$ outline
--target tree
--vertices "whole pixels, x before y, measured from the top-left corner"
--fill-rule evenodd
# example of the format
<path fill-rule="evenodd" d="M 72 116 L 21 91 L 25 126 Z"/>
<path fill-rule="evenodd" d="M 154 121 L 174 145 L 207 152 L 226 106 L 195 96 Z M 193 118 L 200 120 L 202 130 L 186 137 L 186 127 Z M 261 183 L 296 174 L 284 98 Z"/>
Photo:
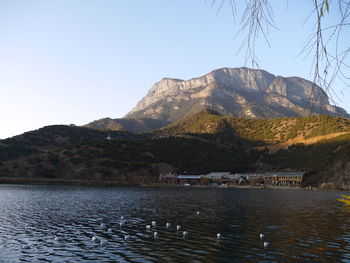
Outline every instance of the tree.
<path fill-rule="evenodd" d="M 310 56 L 314 59 L 311 67 L 314 83 L 320 86 L 327 94 L 330 99 L 334 102 L 333 98 L 337 95 L 337 91 L 331 86 L 337 78 L 348 87 L 350 86 L 350 66 L 347 62 L 350 51 L 350 43 L 343 44 L 342 39 L 344 36 L 344 30 L 350 28 L 350 0 L 310 0 L 313 7 L 305 21 L 311 20 L 314 24 L 314 31 L 309 38 L 305 40 L 305 46 L 300 52 L 306 56 Z M 270 0 L 248 0 L 244 1 L 238 0 L 211 0 L 211 7 L 216 6 L 218 14 L 225 3 L 231 8 L 233 17 L 240 19 L 240 29 L 235 35 L 244 35 L 244 37 L 239 50 L 244 50 L 245 54 L 246 63 L 250 63 L 253 68 L 259 68 L 258 55 L 255 50 L 256 45 L 256 41 L 261 35 L 269 46 L 268 32 L 272 28 L 276 28 L 273 13 L 273 6 Z M 332 24 L 324 21 L 327 16 L 333 16 L 336 22 Z M 236 6 L 244 4 L 242 11 L 238 14 Z M 319 94 L 314 94 L 311 96 L 321 99 L 324 97 Z M 318 90 L 314 88 L 314 93 Z"/>

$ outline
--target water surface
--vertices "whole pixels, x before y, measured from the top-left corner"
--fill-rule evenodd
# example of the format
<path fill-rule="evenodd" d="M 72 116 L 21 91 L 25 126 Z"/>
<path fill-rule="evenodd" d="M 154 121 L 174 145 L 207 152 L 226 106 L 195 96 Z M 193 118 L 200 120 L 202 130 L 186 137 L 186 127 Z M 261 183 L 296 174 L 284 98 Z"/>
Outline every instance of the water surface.
<path fill-rule="evenodd" d="M 335 192 L 296 190 L 222 189 L 117 187 L 113 188 L 100 188 L 57 186 L 34 186 L 0 185 L 0 260 L 22 262 L 160 262 L 313 262 L 317 261 L 332 262 L 350 262 L 350 211 L 335 200 L 340 194 Z M 144 227 L 153 220 L 157 222 L 157 226 L 149 230 Z M 188 231 L 189 235 L 183 239 L 183 230 Z M 270 242 L 269 246 L 265 249 L 262 242 Z M 158 239 L 152 236 L 156 230 L 159 234 Z M 176 231 L 176 225 L 181 225 L 182 231 Z M 98 242 L 92 242 L 92 236 L 98 237 Z M 266 235 L 262 241 L 259 236 L 260 232 Z M 222 238 L 217 240 L 216 233 L 221 233 Z M 167 222 L 171 223 L 171 228 L 164 227 Z M 107 225 L 103 230 L 100 226 L 101 223 Z M 107 228 L 112 228 L 112 233 L 107 232 Z M 130 236 L 129 240 L 125 240 L 126 235 Z"/>

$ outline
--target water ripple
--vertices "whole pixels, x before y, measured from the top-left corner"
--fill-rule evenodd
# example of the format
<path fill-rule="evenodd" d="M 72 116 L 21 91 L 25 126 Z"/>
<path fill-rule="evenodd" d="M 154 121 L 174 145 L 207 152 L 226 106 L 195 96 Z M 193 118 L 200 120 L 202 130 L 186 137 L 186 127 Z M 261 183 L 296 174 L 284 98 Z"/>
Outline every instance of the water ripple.
<path fill-rule="evenodd" d="M 1 260 L 5 261 L 82 262 L 104 261 L 125 262 L 289 262 L 313 262 L 317 261 L 338 262 L 350 262 L 350 211 L 335 202 L 338 193 L 332 192 L 293 190 L 218 189 L 150 188 L 101 188 L 34 186 L 9 186 L 1 185 L 0 190 L 0 248 Z M 155 220 L 158 224 L 149 230 L 145 227 Z M 264 247 L 263 241 L 271 243 L 268 247 Z M 171 222 L 171 228 L 166 228 L 166 222 Z M 221 233 L 222 237 L 217 240 L 216 233 Z M 181 225 L 181 231 L 176 230 L 176 225 Z M 264 238 L 260 240 L 259 233 L 264 233 Z M 188 235 L 184 238 L 183 231 L 188 231 Z M 154 238 L 153 232 L 158 232 L 158 237 Z M 93 236 L 97 237 L 97 242 L 92 241 Z"/>

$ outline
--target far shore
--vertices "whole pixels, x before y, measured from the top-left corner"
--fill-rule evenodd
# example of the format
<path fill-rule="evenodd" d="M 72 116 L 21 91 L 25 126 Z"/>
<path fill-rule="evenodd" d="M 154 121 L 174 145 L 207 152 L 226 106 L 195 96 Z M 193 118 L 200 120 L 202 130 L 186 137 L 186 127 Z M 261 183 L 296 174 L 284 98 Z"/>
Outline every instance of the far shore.
<path fill-rule="evenodd" d="M 0 177 L 0 185 L 3 184 L 12 184 L 35 185 L 63 185 L 86 186 L 140 186 L 140 184 L 129 182 L 125 182 L 94 180 L 77 180 L 55 179 L 33 178 L 20 178 L 4 177 Z"/>
<path fill-rule="evenodd" d="M 105 187 L 109 186 L 114 187 L 125 187 L 129 186 L 137 187 L 135 186 L 144 187 L 154 187 L 187 188 L 189 189 L 194 188 L 201 188 L 224 189 L 232 188 L 243 189 L 286 189 L 296 190 L 300 189 L 305 190 L 323 190 L 330 191 L 328 190 L 343 191 L 348 191 L 345 189 L 322 189 L 318 187 L 307 188 L 303 187 L 293 186 L 287 186 L 265 185 L 258 186 L 254 185 L 236 185 L 220 186 L 200 185 L 196 185 L 186 186 L 178 184 L 172 184 L 150 183 L 140 183 L 128 182 L 97 180 L 77 180 L 55 179 L 33 178 L 22 178 L 4 177 L 0 177 L 0 185 L 12 184 L 27 185 L 55 185 L 78 186 L 101 187 L 101 186 Z"/>

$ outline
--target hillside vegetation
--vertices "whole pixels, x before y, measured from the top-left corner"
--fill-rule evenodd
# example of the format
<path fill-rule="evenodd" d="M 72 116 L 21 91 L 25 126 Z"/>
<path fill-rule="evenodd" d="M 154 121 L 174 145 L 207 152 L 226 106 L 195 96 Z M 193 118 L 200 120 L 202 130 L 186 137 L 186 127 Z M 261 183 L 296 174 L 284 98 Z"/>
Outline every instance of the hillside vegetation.
<path fill-rule="evenodd" d="M 145 183 L 157 181 L 159 173 L 170 172 L 199 174 L 213 171 L 248 172 L 281 171 L 306 171 L 308 175 L 305 185 L 325 185 L 331 187 L 345 188 L 350 187 L 350 119 L 324 116 L 298 117 L 270 119 L 247 119 L 224 116 L 210 110 L 206 110 L 166 127 L 145 134 L 137 135 L 125 132 L 107 131 L 60 125 L 47 127 L 5 140 L 0 141 L 0 178 L 25 178 L 29 179 L 42 178 L 46 180 L 73 180 L 124 183 Z M 105 139 L 109 134 L 113 140 Z M 270 147 L 275 147 L 275 151 L 269 151 Z"/>
<path fill-rule="evenodd" d="M 87 124 L 84 127 L 102 130 L 124 131 L 128 131 L 134 133 L 141 133 L 157 129 L 165 126 L 169 124 L 169 122 L 164 120 L 147 118 L 133 119 L 121 118 L 117 119 L 105 118 L 103 119 L 97 120 Z"/>
<path fill-rule="evenodd" d="M 238 137 L 247 141 L 264 143 L 265 144 L 283 142 L 297 137 L 310 138 L 323 135 L 342 132 L 350 132 L 350 119 L 338 117 L 322 116 L 298 117 L 267 119 L 258 119 L 236 118 L 228 116 L 223 116 L 218 113 L 211 110 L 206 110 L 154 132 L 158 134 L 211 134 L 216 135 Z"/>
<path fill-rule="evenodd" d="M 0 162 L 3 161 L 10 160 L 37 153 L 54 150 L 65 145 L 81 143 L 87 142 L 93 140 L 98 140 L 105 139 L 108 135 L 114 138 L 131 138 L 135 136 L 127 132 L 107 131 L 101 131 L 94 129 L 84 128 L 75 126 L 59 125 L 52 125 L 18 135 L 4 140 L 0 140 Z"/>

